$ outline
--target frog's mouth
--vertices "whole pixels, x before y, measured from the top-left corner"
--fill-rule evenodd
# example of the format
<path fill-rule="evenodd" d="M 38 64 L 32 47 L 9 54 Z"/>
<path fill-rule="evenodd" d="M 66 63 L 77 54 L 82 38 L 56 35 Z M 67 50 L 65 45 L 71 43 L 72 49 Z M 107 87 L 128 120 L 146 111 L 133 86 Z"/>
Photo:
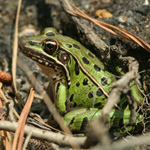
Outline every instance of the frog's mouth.
<path fill-rule="evenodd" d="M 69 72 L 65 65 L 50 55 L 49 55 L 46 53 L 42 51 L 37 51 L 37 50 L 33 48 L 30 48 L 28 47 L 28 43 L 23 41 L 23 40 L 19 43 L 19 47 L 24 54 L 25 55 L 31 59 L 42 65 L 52 68 L 55 70 L 62 70 L 64 71 L 67 78 L 66 78 L 68 82 L 68 86 L 69 85 L 71 84 Z"/>

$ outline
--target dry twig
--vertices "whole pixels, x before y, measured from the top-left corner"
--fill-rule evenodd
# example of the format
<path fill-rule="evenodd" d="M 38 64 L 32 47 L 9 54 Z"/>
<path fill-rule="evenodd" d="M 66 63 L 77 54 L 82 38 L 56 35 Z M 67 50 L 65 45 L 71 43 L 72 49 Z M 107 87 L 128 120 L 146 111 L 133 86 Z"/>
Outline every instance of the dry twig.
<path fill-rule="evenodd" d="M 32 137 L 37 139 L 46 140 L 56 143 L 60 145 L 62 145 L 73 146 L 69 144 L 72 143 L 78 143 L 79 146 L 83 146 L 83 145 L 85 141 L 86 137 L 77 137 L 67 136 L 59 133 L 55 133 L 50 131 L 42 130 L 38 128 L 33 127 L 25 125 L 24 132 L 27 136 L 31 131 L 32 133 Z M 0 121 L 0 129 L 2 130 L 6 130 L 10 131 L 15 132 L 16 128 L 17 130 L 18 124 L 17 122 L 4 121 Z"/>

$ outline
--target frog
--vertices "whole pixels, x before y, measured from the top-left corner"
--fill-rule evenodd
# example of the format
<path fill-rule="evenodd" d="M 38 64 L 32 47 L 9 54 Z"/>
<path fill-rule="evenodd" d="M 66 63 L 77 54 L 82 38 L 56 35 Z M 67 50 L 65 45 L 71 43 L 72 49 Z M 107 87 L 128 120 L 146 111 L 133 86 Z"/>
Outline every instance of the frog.
<path fill-rule="evenodd" d="M 28 37 L 20 41 L 19 46 L 22 52 L 28 57 L 36 62 L 40 66 L 43 71 L 48 77 L 50 81 L 50 85 L 51 89 L 50 97 L 54 102 L 59 113 L 64 117 L 65 123 L 69 126 L 72 131 L 85 131 L 91 121 L 96 119 L 100 117 L 102 110 L 108 99 L 110 93 L 112 89 L 112 83 L 116 82 L 117 79 L 113 73 L 109 71 L 108 66 L 104 65 L 96 55 L 82 45 L 77 41 L 67 36 L 62 35 L 57 32 L 55 28 L 49 27 L 45 28 L 41 35 Z M 109 122 L 108 120 L 110 126 L 121 127 L 129 123 L 130 123 L 130 118 L 131 112 L 127 101 L 125 97 L 123 97 L 118 104 L 121 108 L 118 109 L 117 107 L 112 110 L 109 115 Z M 143 101 L 143 96 L 139 90 L 139 89 L 134 81 L 130 84 L 131 88 L 131 91 L 135 101 L 140 105 Z M 137 113 L 136 120 L 136 124 L 142 120 L 142 114 Z"/>

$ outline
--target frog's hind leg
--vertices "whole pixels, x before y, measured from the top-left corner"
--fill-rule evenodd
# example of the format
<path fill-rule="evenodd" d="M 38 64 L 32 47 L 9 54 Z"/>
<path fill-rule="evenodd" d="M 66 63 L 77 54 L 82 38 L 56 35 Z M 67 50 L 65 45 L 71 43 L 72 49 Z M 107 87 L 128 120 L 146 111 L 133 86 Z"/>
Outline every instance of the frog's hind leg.
<path fill-rule="evenodd" d="M 100 117 L 102 111 L 101 109 L 93 108 L 88 109 L 84 108 L 83 108 L 81 109 L 74 110 L 68 113 L 64 116 L 64 119 L 67 125 L 69 125 L 72 131 L 76 132 L 80 132 L 85 131 L 90 121 L 97 119 Z M 133 124 L 130 121 L 130 119 L 131 111 L 126 109 L 127 110 L 122 110 L 114 109 L 110 112 L 108 122 L 109 127 L 114 127 L 120 131 L 121 128 L 130 123 Z M 142 115 L 138 114 L 137 113 L 136 119 L 136 123 L 140 122 L 142 119 Z"/>
<path fill-rule="evenodd" d="M 68 113 L 64 116 L 64 119 L 67 125 L 69 125 L 72 131 L 81 131 L 79 132 L 85 131 L 86 128 L 91 120 L 99 118 L 99 117 L 101 114 L 101 110 L 100 110 L 96 108 L 91 108 L 89 109 L 83 108 L 75 110 L 74 110 Z"/>

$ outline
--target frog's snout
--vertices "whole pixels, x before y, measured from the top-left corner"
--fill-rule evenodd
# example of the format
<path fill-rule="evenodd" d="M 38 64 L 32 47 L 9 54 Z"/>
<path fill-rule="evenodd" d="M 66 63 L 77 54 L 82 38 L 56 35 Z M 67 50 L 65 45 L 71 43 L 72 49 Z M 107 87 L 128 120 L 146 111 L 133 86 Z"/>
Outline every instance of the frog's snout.
<path fill-rule="evenodd" d="M 18 45 L 21 50 L 25 50 L 23 49 L 28 45 L 26 44 L 28 43 L 23 40 L 21 40 Z"/>

